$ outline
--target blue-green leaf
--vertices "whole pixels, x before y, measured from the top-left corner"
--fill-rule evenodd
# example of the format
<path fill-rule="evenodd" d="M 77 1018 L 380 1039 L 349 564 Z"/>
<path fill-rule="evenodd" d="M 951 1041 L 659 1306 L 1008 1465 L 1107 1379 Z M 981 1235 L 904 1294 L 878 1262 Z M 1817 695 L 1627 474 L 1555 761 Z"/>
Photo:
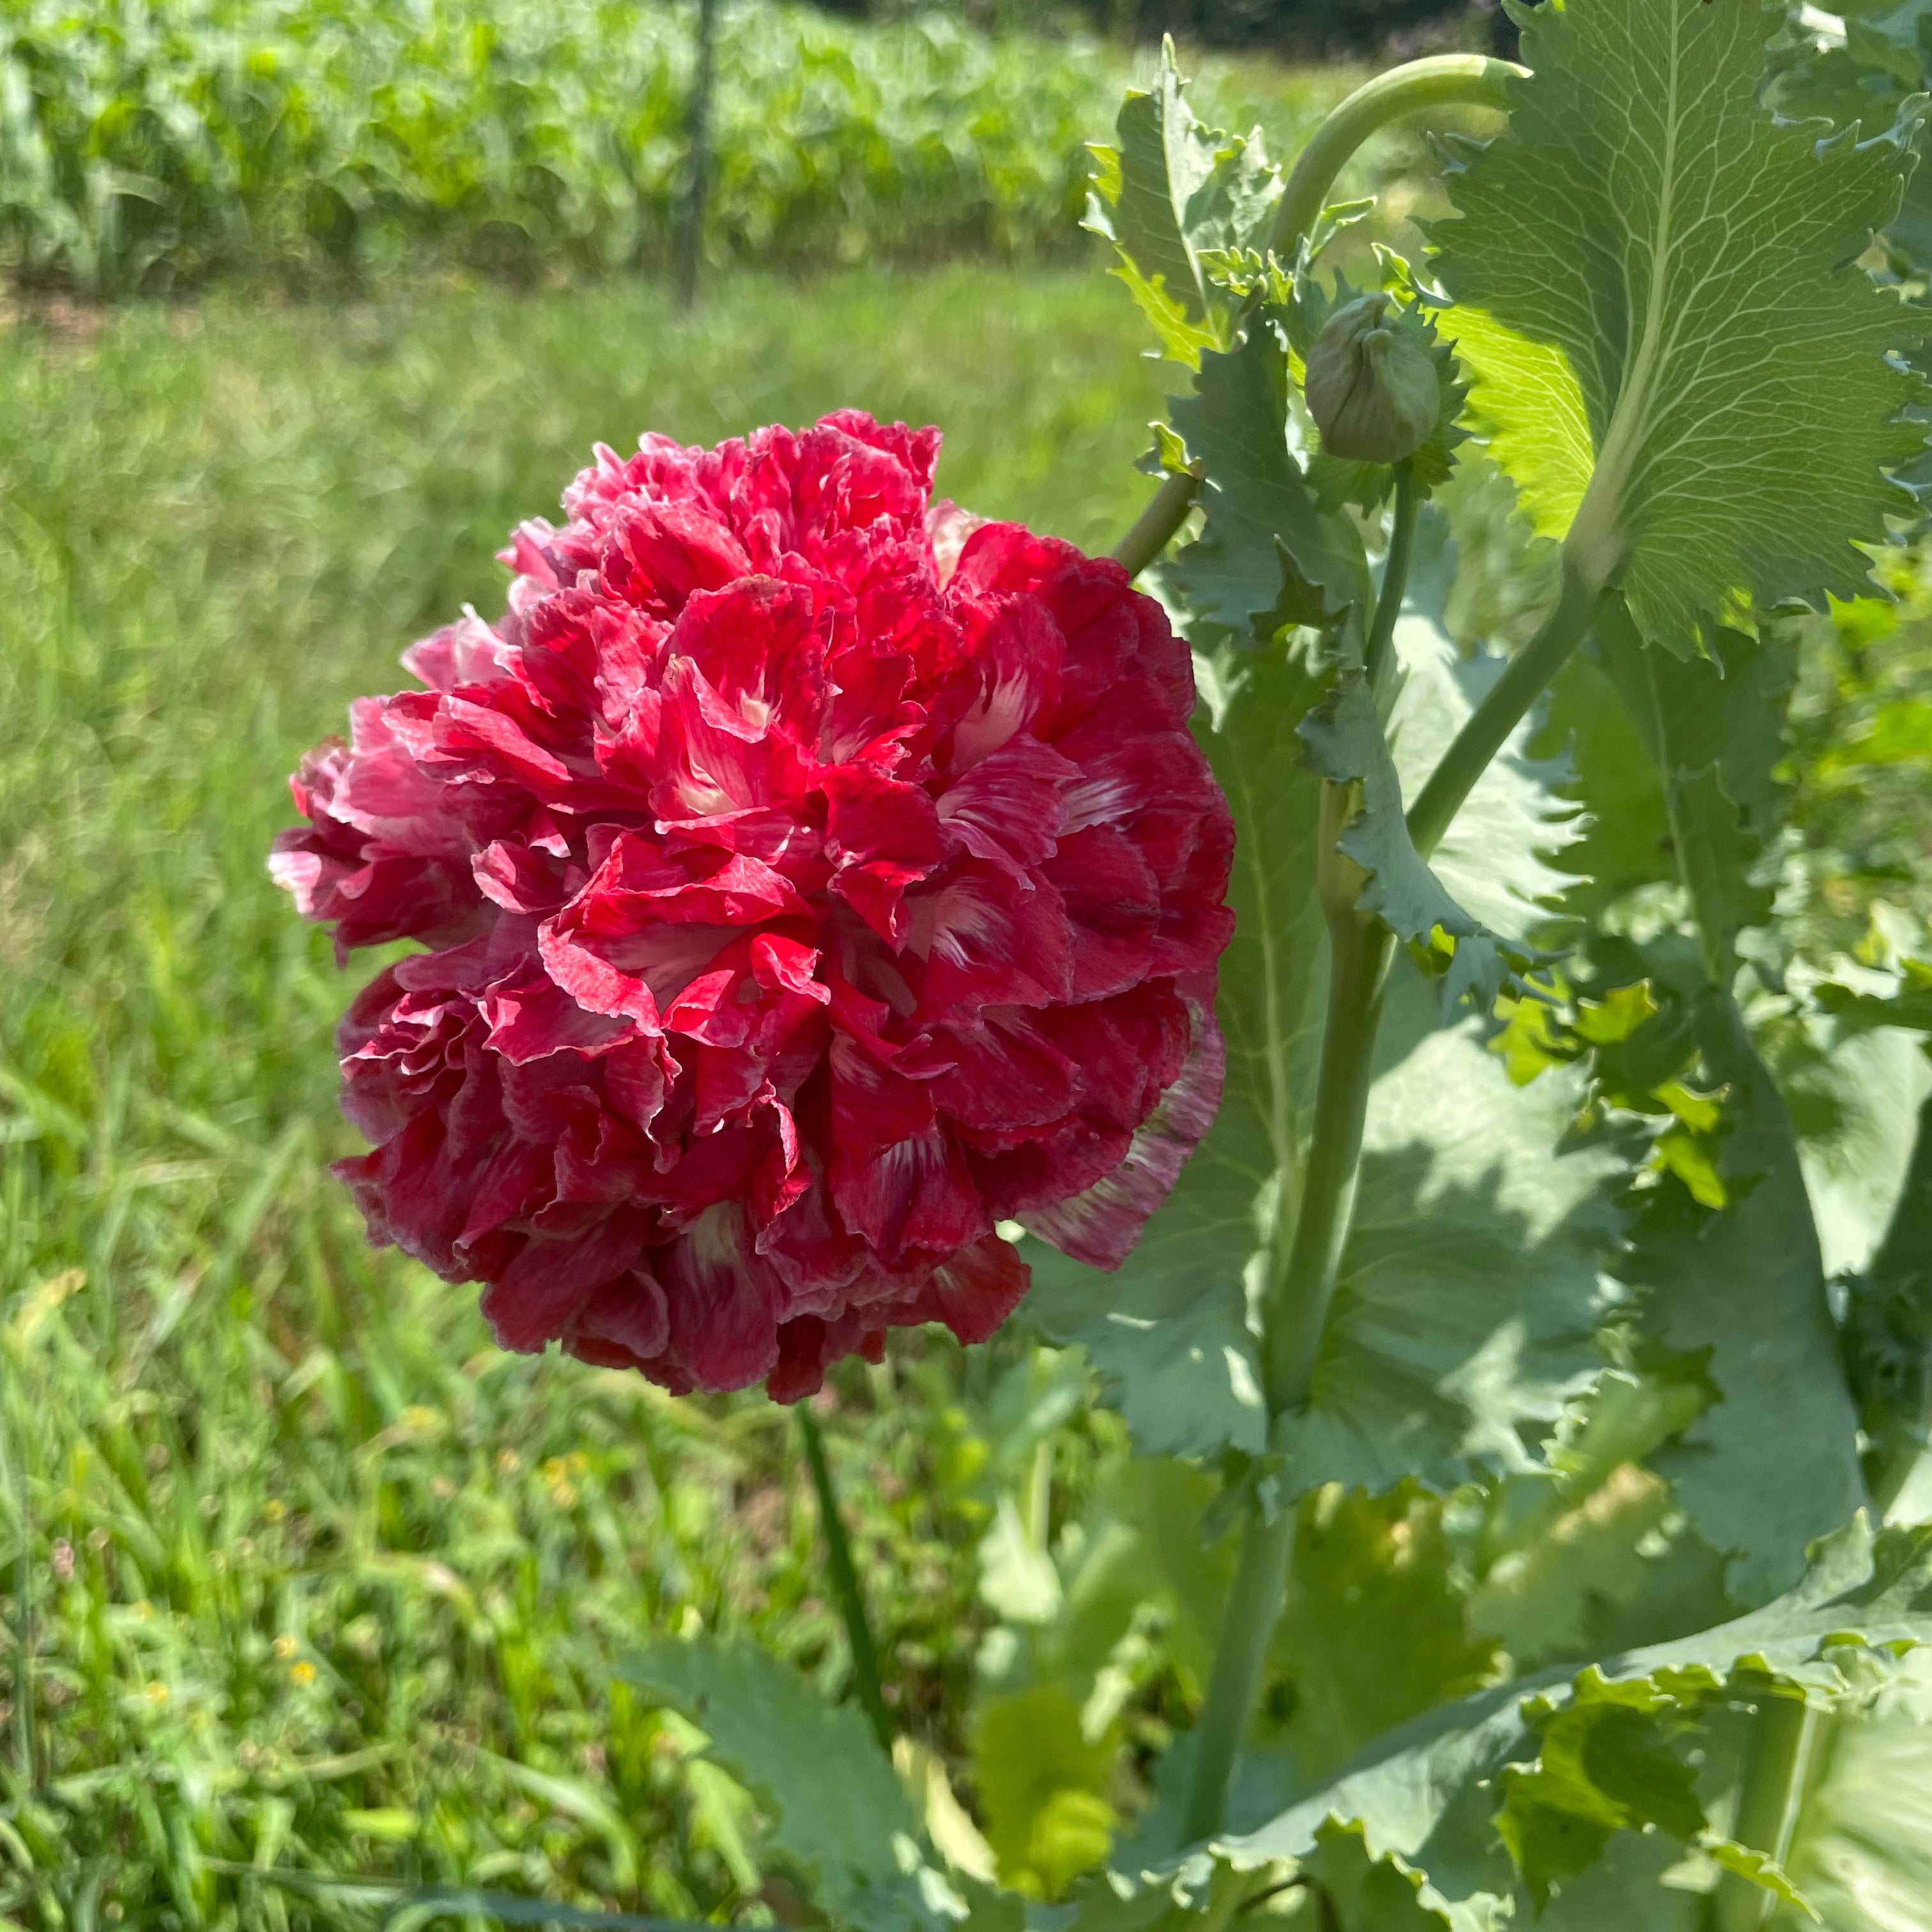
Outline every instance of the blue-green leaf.
<path fill-rule="evenodd" d="M 807 1885 L 810 1895 L 838 1920 L 856 1924 L 916 1919 L 904 1852 L 917 1848 L 920 1829 L 908 1798 L 859 1711 L 825 1702 L 790 1667 L 745 1640 L 704 1638 L 658 1642 L 623 1660 L 619 1674 L 648 1696 L 674 1708 L 708 1734 L 707 1755 L 754 1793 L 771 1822 L 771 1842 Z"/>
<path fill-rule="evenodd" d="M 1210 648 L 1222 633 L 1243 644 L 1268 640 L 1277 628 L 1285 586 L 1298 579 L 1318 590 L 1335 620 L 1364 629 L 1372 596 L 1366 555 L 1359 532 L 1343 512 L 1322 510 L 1289 437 L 1288 350 L 1277 321 L 1265 313 L 1252 318 L 1242 343 L 1228 352 L 1204 352 L 1192 394 L 1172 400 L 1172 424 L 1206 472 L 1200 500 L 1205 520 L 1199 539 L 1184 548 L 1165 571 L 1162 580 L 1187 616 L 1196 644 Z"/>
<path fill-rule="evenodd" d="M 1278 1474 L 1289 1496 L 1329 1480 L 1383 1490 L 1412 1473 L 1450 1485 L 1480 1469 L 1517 1466 L 1592 1372 L 1618 1225 L 1607 1197 L 1622 1169 L 1606 1153 L 1556 1151 L 1582 1089 L 1557 1080 L 1524 1092 L 1468 1033 L 1438 1034 L 1436 1003 L 1420 976 L 1403 965 L 1371 1110 L 1358 1212 L 1306 1410 Z M 1111 1276 L 1031 1246 L 1035 1284 L 1028 1313 L 1052 1338 L 1084 1348 L 1145 1452 L 1208 1457 L 1230 1447 L 1258 1455 L 1267 1438 L 1251 1310 L 1292 1240 L 1317 1068 L 1327 961 L 1314 878 L 1316 780 L 1297 762 L 1294 729 L 1322 688 L 1298 658 L 1231 649 L 1204 665 L 1202 737 L 1237 815 L 1236 936 L 1222 962 L 1219 1015 L 1229 1052 L 1226 1096 L 1214 1126 L 1136 1252 Z M 1537 848 L 1562 839 L 1561 808 L 1513 755 L 1498 761 L 1478 795 L 1492 842 L 1480 857 L 1499 902 L 1514 878 L 1536 892 L 1548 876 Z M 1413 680 L 1396 712 L 1399 758 L 1411 740 L 1425 761 L 1471 706 L 1471 694 L 1443 671 L 1436 634 L 1420 623 L 1401 640 Z M 1473 876 L 1479 854 L 1474 845 L 1460 856 Z"/>
<path fill-rule="evenodd" d="M 1706 1816 L 1702 1791 L 1682 1774 L 1690 1748 L 1736 1771 L 1736 1733 L 1714 1731 L 1711 1720 L 1736 1696 L 1802 1698 L 1856 1712 L 1891 1670 L 1887 1652 L 1932 1643 L 1932 1529 L 1873 1535 L 1862 1518 L 1814 1549 L 1810 1570 L 1792 1592 L 1760 1611 L 1697 1635 L 1479 1693 L 1390 1733 L 1266 1826 L 1215 1847 L 1239 1868 L 1311 1858 L 1336 1820 L 1358 1826 L 1371 1856 L 1398 1858 L 1422 1874 L 1419 1902 L 1442 1913 L 1457 1932 L 1490 1932 L 1534 1915 L 1535 1894 L 1576 1869 L 1578 1844 L 1610 1848 L 1618 1861 L 1591 1891 L 1600 1916 L 1558 1910 L 1554 1922 L 1566 1926 L 1684 1925 L 1657 1887 L 1656 1861 L 1628 1861 L 1626 1829 L 1642 1829 L 1720 1855 L 1732 1849 Z M 1789 1880 L 1741 1851 L 1726 1861 L 1774 1887 Z"/>

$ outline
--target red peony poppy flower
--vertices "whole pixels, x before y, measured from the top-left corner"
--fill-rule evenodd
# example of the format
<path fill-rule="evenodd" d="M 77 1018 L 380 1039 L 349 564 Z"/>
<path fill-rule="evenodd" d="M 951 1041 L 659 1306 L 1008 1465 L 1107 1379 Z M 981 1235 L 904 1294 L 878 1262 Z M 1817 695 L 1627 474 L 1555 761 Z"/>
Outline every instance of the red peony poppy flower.
<path fill-rule="evenodd" d="M 628 461 L 604 448 L 566 495 L 566 525 L 525 524 L 503 559 L 517 573 L 498 625 L 467 615 L 405 655 L 425 688 L 356 703 L 352 740 L 310 754 L 292 784 L 306 825 L 278 838 L 273 873 L 346 949 L 410 938 L 427 948 L 378 974 L 343 1023 L 344 1108 L 374 1150 L 340 1166 L 372 1229 L 452 1280 L 482 1280 L 484 1310 L 503 1346 L 635 1367 L 674 1391 L 767 1384 L 783 1400 L 815 1390 L 829 1363 L 855 1349 L 876 1360 L 888 1327 L 938 1320 L 969 1342 L 990 1335 L 1024 1294 L 1028 1269 L 996 1226 L 1014 1220 L 1094 1265 L 1117 1266 L 1168 1190 L 1218 1106 L 1223 1055 L 1212 1014 L 1233 836 L 1229 814 L 1187 727 L 1195 696 L 1186 650 L 1118 564 L 929 500 L 940 436 L 848 412 L 702 451 L 650 435 Z"/>

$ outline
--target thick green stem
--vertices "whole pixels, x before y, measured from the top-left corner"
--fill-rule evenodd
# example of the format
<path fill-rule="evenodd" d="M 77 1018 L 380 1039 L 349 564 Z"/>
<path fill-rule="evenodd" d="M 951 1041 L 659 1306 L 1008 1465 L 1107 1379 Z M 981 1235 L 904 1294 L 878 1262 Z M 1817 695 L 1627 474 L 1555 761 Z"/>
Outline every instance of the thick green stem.
<path fill-rule="evenodd" d="M 1246 1521 L 1234 1584 L 1224 1610 L 1212 1671 L 1199 1718 L 1189 1738 L 1192 1748 L 1183 1822 L 1184 1842 L 1193 1844 L 1212 1837 L 1222 1827 L 1233 1768 L 1260 1690 L 1268 1649 L 1282 1606 L 1297 1519 L 1292 1508 L 1283 1508 L 1271 1522 L 1256 1508 Z"/>
<path fill-rule="evenodd" d="M 1445 106 L 1478 106 L 1507 110 L 1508 80 L 1526 76 L 1527 70 L 1507 62 L 1473 55 L 1449 55 L 1424 58 L 1390 70 L 1366 83 L 1332 111 L 1302 152 L 1288 178 L 1265 245 L 1288 256 L 1303 236 L 1310 234 L 1330 199 L 1340 172 L 1364 142 L 1389 122 L 1414 113 Z"/>
<path fill-rule="evenodd" d="M 1755 1721 L 1749 1761 L 1732 1835 L 1736 1841 L 1783 1863 L 1789 1853 L 1813 1729 L 1813 1715 L 1802 1701 L 1783 1696 L 1767 1696 Z M 1739 1874 L 1726 1873 L 1721 1880 L 1714 1903 L 1714 1932 L 1756 1932 L 1770 1916 L 1775 1901 L 1772 1894 Z"/>
<path fill-rule="evenodd" d="M 1868 1486 L 1875 1517 L 1880 1524 L 1886 1520 L 1925 1455 L 1929 1430 L 1932 1430 L 1932 1415 L 1893 1412 L 1886 1416 L 1872 1431 L 1872 1445 L 1864 1460 Z"/>
<path fill-rule="evenodd" d="M 796 1407 L 806 1457 L 819 1505 L 826 1542 L 830 1579 L 848 1634 L 858 1697 L 880 1745 L 889 1754 L 892 1748 L 892 1730 L 884 1702 L 874 1646 L 842 1517 L 838 1504 L 821 1436 L 808 1402 L 801 1402 Z"/>
<path fill-rule="evenodd" d="M 1203 466 L 1197 463 L 1191 470 L 1173 473 L 1166 478 L 1144 511 L 1112 552 L 1113 559 L 1126 567 L 1130 577 L 1138 577 L 1161 553 L 1182 526 L 1201 487 Z"/>
<path fill-rule="evenodd" d="M 1278 1416 L 1303 1407 L 1309 1397 L 1353 1210 L 1375 1048 L 1381 1019 L 1384 982 L 1393 952 L 1394 936 L 1382 922 L 1366 921 L 1351 909 L 1340 919 L 1330 914 L 1334 940 L 1328 1009 L 1310 1150 L 1300 1206 L 1288 1254 L 1264 1312 L 1264 1382 L 1271 1414 Z M 1324 824 L 1324 844 L 1334 842 Z"/>
<path fill-rule="evenodd" d="M 1405 460 L 1395 466 L 1394 504 L 1388 554 L 1366 653 L 1366 666 L 1370 687 L 1380 700 L 1393 668 L 1393 633 L 1404 604 L 1419 518 L 1420 498 L 1411 461 Z"/>
<path fill-rule="evenodd" d="M 1322 886 L 1332 941 L 1328 1022 L 1308 1166 L 1291 1243 L 1265 1298 L 1262 1353 L 1270 1414 L 1279 1420 L 1307 1402 L 1353 1208 L 1384 984 L 1394 943 L 1388 928 L 1357 912 L 1362 878 L 1334 848 L 1354 802 L 1351 787 L 1324 786 Z M 1189 1843 L 1209 1838 L 1222 1827 L 1234 1766 L 1264 1678 L 1268 1651 L 1283 1605 L 1295 1532 L 1295 1511 L 1286 1507 L 1270 1522 L 1258 1507 L 1250 1514 L 1201 1715 L 1194 1731 L 1183 1825 Z M 1341 169 L 1368 136 L 1397 117 L 1448 104 L 1506 106 L 1505 81 L 1522 70 L 1479 57 L 1450 56 L 1412 63 L 1369 82 L 1333 112 L 1296 164 L 1267 240 L 1270 247 L 1290 251 L 1318 219 Z M 1372 680 L 1385 679 L 1412 554 L 1418 501 L 1407 465 L 1398 470 L 1394 527 L 1364 664 Z M 1186 512 L 1184 503 L 1164 532 L 1151 508 L 1115 555 L 1132 571 L 1142 567 L 1142 526 L 1158 536 L 1146 556 L 1156 555 Z"/>
<path fill-rule="evenodd" d="M 1349 788 L 1325 785 L 1323 800 L 1323 886 L 1333 944 L 1329 1006 L 1310 1158 L 1291 1245 L 1264 1307 L 1264 1372 L 1270 1414 L 1279 1419 L 1306 1402 L 1352 1211 L 1384 979 L 1394 944 L 1388 928 L 1355 911 L 1361 876 L 1334 849 L 1352 802 Z M 1247 1520 L 1235 1586 L 1224 1610 L 1213 1672 L 1193 1742 L 1184 1816 L 1187 1842 L 1208 1838 L 1222 1825 L 1233 1766 L 1263 1681 L 1268 1650 L 1283 1604 L 1294 1534 L 1294 1510 L 1286 1506 L 1272 1522 L 1257 1508 Z"/>
<path fill-rule="evenodd" d="M 1332 940 L 1329 1005 L 1310 1149 L 1300 1207 L 1288 1253 L 1264 1303 L 1262 1352 L 1265 1390 L 1272 1417 L 1289 1415 L 1309 1401 L 1353 1210 L 1385 979 L 1395 944 L 1389 928 L 1358 912 L 1361 877 L 1335 848 L 1354 802 L 1352 788 L 1323 787 L 1320 885 Z M 1224 1613 L 1214 1672 L 1196 1731 L 1184 1816 L 1190 1842 L 1211 1836 L 1222 1825 L 1233 1766 L 1262 1682 L 1268 1646 L 1282 1606 L 1294 1534 L 1292 1510 L 1269 1524 L 1256 1512 L 1246 1528 L 1235 1588 Z M 1460 735 L 1409 818 L 1429 828 L 1417 843 L 1432 850 L 1484 769 L 1588 631 L 1604 599 L 1603 592 L 1568 574 L 1558 608 Z M 1402 587 L 1388 575 L 1375 628 L 1380 634 L 1384 610 L 1391 629 Z"/>
<path fill-rule="evenodd" d="M 1528 645 L 1516 656 L 1456 738 L 1406 815 L 1412 840 L 1424 858 L 1433 852 L 1476 783 L 1539 696 L 1545 692 L 1592 629 L 1609 593 L 1566 567 L 1558 604 Z"/>
<path fill-rule="evenodd" d="M 1922 1281 L 1919 1246 L 1922 1230 L 1932 1224 L 1932 1098 L 1922 1106 L 1912 1160 L 1887 1233 L 1870 1266 L 1871 1282 L 1890 1288 L 1886 1316 L 1896 1338 L 1925 1363 L 1932 1354 L 1932 1309 Z M 1891 1513 L 1924 1456 L 1932 1430 L 1932 1392 L 1922 1383 L 1868 1406 L 1863 1421 L 1872 1441 L 1864 1464 L 1874 1508 L 1881 1521 Z"/>

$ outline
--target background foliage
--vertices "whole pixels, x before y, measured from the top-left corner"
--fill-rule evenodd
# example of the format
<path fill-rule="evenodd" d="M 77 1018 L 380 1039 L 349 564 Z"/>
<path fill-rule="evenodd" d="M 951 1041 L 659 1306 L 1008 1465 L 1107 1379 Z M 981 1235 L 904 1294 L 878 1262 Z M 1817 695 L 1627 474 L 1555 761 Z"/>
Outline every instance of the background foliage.
<path fill-rule="evenodd" d="M 1476 44 L 1509 32 L 1492 0 L 1067 0 L 1064 17 L 1118 34 L 1150 39 L 1169 32 L 1209 46 L 1270 45 L 1298 55 L 1369 51 L 1388 41 Z M 981 24 L 994 27 L 1031 25 L 1044 10 L 1024 0 L 953 0 L 959 13 Z M 832 11 L 886 17 L 909 10 L 906 0 L 825 0 Z"/>
<path fill-rule="evenodd" d="M 97 291 L 163 290 L 237 270 L 307 284 L 439 256 L 526 278 L 654 266 L 664 256 L 681 172 L 693 41 L 692 9 L 656 0 L 111 0 L 80 8 L 59 0 L 0 0 L 0 269 Z M 1088 140 L 1106 124 L 1132 56 L 1093 44 L 986 34 L 936 11 L 871 25 L 841 21 L 801 6 L 732 0 L 722 10 L 708 247 L 717 256 L 802 268 L 872 256 L 930 260 L 964 250 L 1011 256 L 1063 254 L 1077 246 Z M 1287 140 L 1338 94 L 1337 79 L 1250 73 L 1209 81 L 1230 122 L 1245 127 L 1264 114 L 1276 140 Z"/>

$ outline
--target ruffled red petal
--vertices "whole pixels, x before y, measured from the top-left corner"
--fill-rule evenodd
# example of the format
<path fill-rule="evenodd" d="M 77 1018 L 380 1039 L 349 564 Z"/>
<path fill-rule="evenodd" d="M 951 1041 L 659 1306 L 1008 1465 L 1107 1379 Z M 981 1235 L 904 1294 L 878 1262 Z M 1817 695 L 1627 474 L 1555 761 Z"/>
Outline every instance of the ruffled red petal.
<path fill-rule="evenodd" d="M 413 647 L 404 661 L 426 688 L 356 704 L 352 741 L 311 754 L 292 783 L 304 824 L 277 839 L 273 873 L 344 949 L 410 938 L 428 949 L 377 976 L 343 1022 L 344 1107 L 373 1150 L 340 1167 L 371 1228 L 450 1279 L 483 1281 L 483 1308 L 502 1345 L 638 1370 L 674 1391 L 766 1384 L 782 1400 L 808 1394 L 842 1355 L 877 1356 L 891 1327 L 937 1321 L 969 1342 L 990 1335 L 1025 1293 L 1026 1267 L 995 1225 L 1015 1217 L 1085 1261 L 1117 1266 L 1208 1128 L 1220 1094 L 1213 973 L 1228 935 L 1232 824 L 1189 726 L 1195 697 L 1187 651 L 1117 565 L 932 499 L 938 435 L 844 411 L 797 434 L 778 428 L 706 451 L 648 435 L 628 459 L 603 448 L 565 495 L 566 524 L 523 525 L 503 555 L 515 577 L 496 625 L 469 614 Z"/>

